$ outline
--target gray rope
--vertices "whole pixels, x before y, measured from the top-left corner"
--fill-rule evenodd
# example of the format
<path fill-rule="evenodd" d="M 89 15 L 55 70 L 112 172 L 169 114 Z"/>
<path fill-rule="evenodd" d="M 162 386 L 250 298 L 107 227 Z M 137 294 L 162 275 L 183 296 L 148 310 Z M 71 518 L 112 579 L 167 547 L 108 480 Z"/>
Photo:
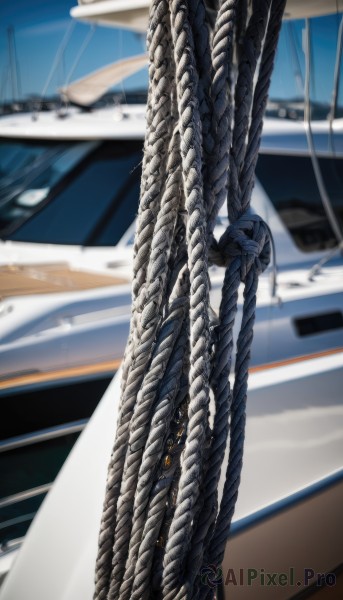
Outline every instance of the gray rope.
<path fill-rule="evenodd" d="M 116 439 L 109 467 L 106 492 L 99 539 L 99 552 L 96 569 L 96 595 L 99 594 L 99 599 L 107 597 L 112 562 L 114 534 L 113 525 L 123 472 L 129 427 L 134 407 L 136 394 L 141 382 L 145 364 L 139 362 L 139 350 L 134 342 L 139 320 L 137 313 L 137 302 L 144 283 L 154 225 L 156 220 L 158 196 L 160 192 L 166 157 L 165 141 L 168 133 L 166 122 L 170 109 L 171 78 L 168 74 L 168 63 L 165 58 L 169 54 L 170 42 L 170 29 L 166 23 L 168 11 L 168 3 L 157 0 L 151 6 L 151 24 L 148 35 L 148 42 L 150 62 L 149 74 L 150 82 L 147 110 L 147 124 L 149 133 L 146 137 L 142 177 L 140 210 L 135 245 L 132 315 L 129 342 L 124 358 L 122 384 L 122 396 L 118 419 Z"/>
<path fill-rule="evenodd" d="M 190 333 L 189 414 L 188 433 L 182 458 L 180 479 L 175 511 L 171 524 L 165 552 L 162 586 L 165 599 L 175 596 L 187 551 L 187 540 L 191 534 L 193 512 L 198 497 L 201 474 L 202 453 L 206 434 L 206 423 L 209 404 L 209 331 L 208 306 L 209 290 L 206 233 L 206 216 L 202 190 L 202 147 L 200 117 L 197 96 L 198 79 L 195 71 L 192 31 L 189 24 L 189 17 L 186 4 L 181 0 L 171 0 L 170 5 L 172 30 L 176 70 L 176 84 L 178 95 L 182 162 L 186 209 L 188 214 L 187 241 L 189 257 L 188 263 L 190 274 Z"/>
<path fill-rule="evenodd" d="M 116 437 L 110 462 L 99 539 L 94 598 L 98 600 L 132 600 L 213 598 L 213 591 L 200 583 L 199 573 L 207 564 L 221 564 L 238 493 L 243 454 L 247 382 L 259 275 L 269 264 L 271 241 L 268 227 L 249 207 L 269 85 L 285 0 L 253 0 L 249 18 L 245 0 L 224 0 L 208 14 L 207 0 L 152 0 L 148 38 L 150 64 L 147 124 L 142 173 L 141 195 L 134 249 L 133 303 L 129 338 L 123 362 L 122 387 Z M 209 262 L 225 268 L 221 306 L 217 317 L 209 306 Z M 233 330 L 241 284 L 244 297 L 242 320 L 236 345 L 235 380 L 232 391 L 229 380 L 234 345 Z M 212 237 L 217 214 L 227 198 L 230 225 L 219 241 Z M 229 453 L 224 490 L 220 503 L 217 489 L 228 440 Z M 237 83 L 233 83 L 233 57 L 238 56 Z M 210 389 L 213 396 L 214 414 L 210 415 Z"/>

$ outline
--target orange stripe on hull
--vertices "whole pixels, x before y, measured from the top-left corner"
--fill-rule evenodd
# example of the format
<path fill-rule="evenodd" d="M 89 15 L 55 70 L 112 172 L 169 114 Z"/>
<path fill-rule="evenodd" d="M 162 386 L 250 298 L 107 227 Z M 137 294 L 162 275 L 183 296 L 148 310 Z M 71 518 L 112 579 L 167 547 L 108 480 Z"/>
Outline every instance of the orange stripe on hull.
<path fill-rule="evenodd" d="M 68 378 L 75 378 L 85 376 L 96 375 L 104 373 L 114 373 L 119 367 L 121 363 L 121 359 L 117 359 L 110 361 L 106 361 L 99 363 L 88 365 L 84 365 L 46 372 L 41 372 L 19 375 L 7 378 L 0 381 L 0 390 L 3 390 L 17 387 L 34 385 L 35 384 L 62 380 Z M 343 352 L 343 347 L 339 347 L 309 354 L 297 356 L 279 361 L 254 366 L 249 369 L 249 373 L 254 373 L 294 364 L 305 361 L 330 356 Z"/>
<path fill-rule="evenodd" d="M 343 347 L 339 347 L 305 355 L 302 355 L 282 360 L 255 366 L 250 368 L 248 372 L 253 373 L 269 369 L 290 365 L 309 360 L 320 358 L 337 354 L 343 351 Z"/>
<path fill-rule="evenodd" d="M 19 375 L 0 381 L 0 390 L 9 389 L 15 387 L 30 385 L 47 382 L 55 381 L 57 382 L 66 378 L 74 378 L 105 373 L 113 373 L 118 369 L 121 363 L 121 359 L 115 359 L 117 360 L 107 361 L 90 365 L 84 365 L 46 372 L 42 372 Z"/>

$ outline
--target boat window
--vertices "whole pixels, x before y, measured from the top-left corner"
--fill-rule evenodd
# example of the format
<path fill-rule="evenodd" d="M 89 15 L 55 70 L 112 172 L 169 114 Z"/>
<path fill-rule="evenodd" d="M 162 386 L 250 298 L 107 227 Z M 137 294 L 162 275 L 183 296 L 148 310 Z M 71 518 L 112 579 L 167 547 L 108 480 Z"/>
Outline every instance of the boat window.
<path fill-rule="evenodd" d="M 343 231 L 343 158 L 321 157 L 318 160 L 325 186 L 327 191 L 336 217 L 342 231 Z"/>
<path fill-rule="evenodd" d="M 32 215 L 60 182 L 97 144 L 93 142 L 65 142 L 8 140 L 2 139 L 0 143 L 0 233 L 9 228 L 15 226 Z"/>
<path fill-rule="evenodd" d="M 320 251 L 335 246 L 337 241 L 326 217 L 317 186 L 310 157 L 306 156 L 273 155 L 261 154 L 257 162 L 256 175 L 276 209 L 281 219 L 291 235 L 298 248 L 304 252 Z M 337 213 L 342 214 L 343 198 L 337 192 L 337 200 L 335 204 Z M 330 159 L 322 159 L 327 161 L 327 168 L 330 169 Z"/>
<path fill-rule="evenodd" d="M 281 29 L 274 69 L 272 76 L 266 115 L 291 119 L 304 119 L 305 57 L 303 46 L 303 34 L 305 27 L 305 19 L 284 21 Z M 309 18 L 311 53 L 310 89 L 311 120 L 327 120 L 330 114 L 333 95 L 337 49 L 339 52 L 340 36 L 339 32 L 342 19 L 342 13 L 338 12 L 333 14 Z M 341 75 L 339 85 L 339 90 L 336 117 L 342 117 L 342 89 L 343 83 Z M 342 11 L 342 2 L 338 9 Z"/>
<path fill-rule="evenodd" d="M 302 33 L 306 22 L 302 19 L 285 21 L 282 25 L 271 83 L 266 114 L 269 116 L 296 120 L 303 119 L 304 115 L 304 92 L 305 70 L 305 59 L 302 44 Z"/>
<path fill-rule="evenodd" d="M 128 185 L 125 191 L 125 201 L 119 202 L 114 212 L 104 222 L 103 228 L 99 228 L 99 232 L 92 237 L 89 241 L 92 245 L 103 246 L 108 246 L 118 242 L 131 225 L 137 213 L 138 209 L 140 178 L 140 169 L 138 169 L 136 173 L 133 174 L 131 185 Z"/>
<path fill-rule="evenodd" d="M 113 245 L 117 243 L 134 220 L 138 207 L 140 179 L 140 164 L 142 156 L 142 141 L 119 140 L 101 143 L 101 146 L 88 155 L 84 161 L 71 171 L 70 176 L 43 207 L 6 238 L 14 240 L 30 242 L 84 245 Z"/>
<path fill-rule="evenodd" d="M 42 141 L 36 142 L 34 141 L 30 142 L 7 140 L 1 140 L 0 149 L 0 175 L 3 187 L 5 183 L 13 182 L 14 178 L 21 177 L 32 169 L 36 168 L 44 159 L 54 155 L 65 147 L 65 143 L 55 144 L 46 143 Z"/>
<path fill-rule="evenodd" d="M 330 114 L 334 81 L 334 76 L 337 48 L 337 42 L 340 19 L 340 15 L 336 13 L 334 14 L 312 18 L 310 20 L 311 65 L 310 82 L 311 120 L 326 120 Z"/>
<path fill-rule="evenodd" d="M 335 112 L 335 117 L 340 119 L 343 118 L 343 13 L 340 14 L 339 39 L 340 46 L 339 65 L 339 74 L 338 79 L 337 94 Z"/>

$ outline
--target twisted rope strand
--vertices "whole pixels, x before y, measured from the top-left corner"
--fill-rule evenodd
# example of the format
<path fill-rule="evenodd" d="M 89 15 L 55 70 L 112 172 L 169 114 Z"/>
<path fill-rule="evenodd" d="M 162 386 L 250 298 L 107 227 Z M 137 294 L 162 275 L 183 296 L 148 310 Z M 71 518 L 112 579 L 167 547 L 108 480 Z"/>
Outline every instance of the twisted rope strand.
<path fill-rule="evenodd" d="M 100 600 L 105 599 L 108 591 L 113 551 L 113 523 L 115 519 L 117 501 L 120 491 L 120 482 L 125 459 L 127 434 L 135 399 L 133 394 L 128 400 L 123 393 L 119 412 L 116 439 L 108 471 L 108 475 L 102 520 L 100 527 L 98 556 L 96 566 L 96 576 L 95 599 Z M 169 29 L 166 25 L 167 4 L 162 0 L 156 0 L 152 3 L 151 12 L 151 25 L 149 39 L 151 66 L 149 99 L 147 117 L 151 134 L 146 137 L 146 143 L 142 179 L 142 190 L 147 186 L 151 167 L 150 163 L 157 149 L 150 150 L 151 144 L 157 138 L 153 125 L 154 119 L 159 125 L 159 131 L 165 121 L 170 101 L 170 78 L 164 76 L 168 71 L 165 62 L 165 57 L 168 52 L 168 33 Z M 137 297 L 145 276 L 145 271 L 150 249 L 150 240 L 152 236 L 155 206 L 151 208 L 147 202 L 143 201 L 140 205 L 140 214 L 138 218 L 134 265 L 133 290 L 133 298 Z M 137 320 L 135 314 L 135 304 L 133 304 L 133 313 L 131 321 L 129 341 L 124 359 L 122 385 L 121 389 L 125 391 L 130 368 L 134 360 L 133 356 L 134 352 L 133 333 L 137 327 Z M 160 144 L 162 152 L 161 173 L 163 169 L 163 159 L 165 155 L 165 146 Z M 142 372 L 142 368 L 139 374 L 136 369 L 137 384 Z M 158 185 L 161 185 L 161 175 L 157 175 Z M 158 197 L 158 188 L 155 193 L 155 204 Z"/>
<path fill-rule="evenodd" d="M 232 400 L 230 430 L 230 446 L 229 459 L 221 506 L 208 554 L 209 564 L 222 564 L 223 557 L 237 498 L 243 459 L 244 436 L 245 428 L 248 369 L 253 332 L 255 314 L 258 279 L 255 272 L 251 270 L 246 281 L 244 293 L 244 304 L 241 330 L 237 342 L 237 353 L 235 371 L 235 381 Z"/>
<path fill-rule="evenodd" d="M 153 476 L 157 469 L 162 455 L 165 439 L 168 434 L 168 430 L 172 414 L 174 400 L 179 388 L 179 380 L 182 372 L 180 368 L 183 362 L 187 344 L 187 331 L 182 331 L 188 303 L 188 296 L 185 292 L 189 290 L 186 277 L 184 283 L 184 298 L 178 298 L 173 302 L 168 319 L 168 324 L 172 331 L 174 339 L 174 343 L 170 349 L 171 341 L 166 339 L 166 351 L 168 347 L 170 357 L 165 367 L 166 374 L 164 378 L 158 377 L 157 382 L 163 384 L 155 395 L 155 401 L 156 405 L 153 410 L 151 420 L 151 427 L 146 431 L 144 436 L 139 436 L 136 442 L 140 444 L 145 443 L 144 450 L 140 466 L 134 501 L 132 524 L 131 539 L 126 539 L 130 544 L 126 570 L 123 587 L 127 591 L 132 583 L 132 570 L 140 568 L 137 559 L 146 518 L 147 505 L 149 501 L 149 495 L 153 486 Z M 149 373 L 152 385 L 154 385 L 153 367 Z"/>
<path fill-rule="evenodd" d="M 154 347 L 154 358 L 149 367 L 149 371 L 138 389 L 137 372 L 133 367 L 129 373 L 126 385 L 128 390 L 132 379 L 137 386 L 131 393 L 137 398 L 130 423 L 129 442 L 124 465 L 120 493 L 121 501 L 117 508 L 117 520 L 113 551 L 114 561 L 113 565 L 112 580 L 116 580 L 119 587 L 121 580 L 121 575 L 124 569 L 122 563 L 125 560 L 130 538 L 130 531 L 127 527 L 128 517 L 132 515 L 133 504 L 139 469 L 145 441 L 149 430 L 151 405 L 154 401 L 159 380 L 163 378 L 167 360 L 172 349 L 170 339 L 162 346 Z M 180 162 L 178 152 L 174 151 L 175 141 L 179 134 L 175 131 L 171 141 L 167 169 L 167 179 L 155 228 L 151 245 L 151 255 L 147 273 L 147 278 L 144 288 L 144 300 L 140 309 L 138 333 L 137 337 L 135 358 L 137 362 L 141 343 L 142 360 L 145 361 L 155 338 L 160 316 L 161 304 L 165 296 L 165 290 L 167 282 L 167 269 L 180 200 Z M 137 446 L 137 438 L 140 438 L 140 451 Z M 147 370 L 144 362 L 143 373 Z M 168 326 L 168 321 L 161 330 Z"/>
<path fill-rule="evenodd" d="M 240 177 L 240 181 L 242 198 L 242 207 L 246 210 L 249 204 L 254 182 L 254 177 L 260 144 L 263 124 L 263 118 L 267 103 L 271 78 L 282 20 L 282 16 L 286 4 L 286 0 L 273 0 L 273 9 L 271 12 L 262 54 L 258 78 L 254 92 L 251 120 L 247 145 L 243 166 Z"/>
<path fill-rule="evenodd" d="M 235 88 L 235 108 L 234 123 L 230 161 L 228 207 L 228 214 L 231 222 L 236 221 L 245 211 L 241 204 L 241 198 L 239 178 L 245 155 L 246 139 L 249 127 L 251 107 L 253 95 L 253 85 L 254 77 L 266 29 L 271 0 L 258 0 L 256 9 L 251 14 L 245 34 L 241 59 L 238 66 L 238 76 Z"/>
<path fill-rule="evenodd" d="M 227 196 L 229 162 L 232 137 L 232 115 L 233 109 L 230 85 L 230 61 L 233 50 L 233 36 L 236 14 L 237 0 L 224 0 L 219 10 L 213 36 L 212 55 L 212 75 L 211 96 L 213 105 L 212 122 L 213 136 L 215 141 L 214 150 L 210 163 L 210 172 L 211 176 L 210 183 L 213 193 L 213 202 L 208 206 L 207 229 L 210 241 L 218 213 Z"/>
<path fill-rule="evenodd" d="M 189 577 L 194 580 L 201 564 L 206 545 L 204 543 L 211 521 L 216 515 L 217 489 L 221 466 L 224 456 L 228 431 L 228 416 L 229 412 L 228 401 L 230 389 L 228 377 L 230 370 L 230 362 L 232 347 L 229 340 L 233 328 L 229 328 L 223 322 L 218 330 L 219 337 L 215 355 L 215 361 L 216 365 L 211 376 L 211 386 L 214 392 L 216 412 L 214 418 L 212 446 L 208 458 L 207 472 L 204 476 L 202 495 L 202 507 L 199 512 L 188 560 Z M 232 109 L 228 87 L 229 69 L 229 59 L 233 38 L 235 11 L 236 0 L 226 0 L 222 5 L 219 11 L 213 38 L 213 47 L 212 56 L 214 76 L 211 91 L 213 96 L 214 116 L 214 127 L 216 135 L 215 169 L 211 169 L 211 182 L 214 192 L 214 202 L 210 208 L 208 222 L 208 231 L 213 231 L 214 220 L 227 195 L 227 175 L 229 163 L 229 154 L 231 138 L 231 127 Z M 220 366 L 223 372 L 220 379 Z M 223 299 L 226 293 L 223 287 Z M 221 322 L 222 309 L 219 316 Z"/>
<path fill-rule="evenodd" d="M 189 25 L 187 8 L 182 0 L 171 0 L 172 29 L 176 67 L 176 80 L 178 93 L 182 159 L 185 195 L 185 203 L 188 214 L 187 240 L 189 252 L 190 292 L 190 339 L 191 343 L 189 385 L 189 422 L 186 442 L 181 464 L 181 472 L 175 513 L 170 528 L 165 552 L 163 578 L 163 586 L 165 598 L 172 598 L 178 588 L 186 551 L 185 536 L 186 540 L 191 530 L 193 509 L 199 492 L 198 485 L 201 472 L 202 450 L 206 429 L 204 425 L 207 415 L 209 400 L 209 388 L 207 372 L 209 360 L 208 351 L 209 327 L 207 311 L 208 299 L 207 253 L 205 227 L 205 218 L 202 191 L 201 153 L 201 128 L 197 98 L 197 80 L 195 70 L 192 35 Z"/>

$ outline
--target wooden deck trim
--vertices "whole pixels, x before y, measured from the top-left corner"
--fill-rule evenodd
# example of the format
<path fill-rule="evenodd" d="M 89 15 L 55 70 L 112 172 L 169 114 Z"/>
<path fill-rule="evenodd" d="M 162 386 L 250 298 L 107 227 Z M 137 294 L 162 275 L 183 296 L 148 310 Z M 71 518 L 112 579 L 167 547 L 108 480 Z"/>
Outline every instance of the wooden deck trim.
<path fill-rule="evenodd" d="M 80 291 L 105 287 L 127 284 L 128 280 L 122 277 L 118 277 L 111 274 L 93 272 L 75 268 L 71 268 L 66 264 L 45 264 L 37 265 L 29 264 L 27 265 L 17 265 L 0 267 L 0 299 L 41 294 L 47 294 Z"/>

